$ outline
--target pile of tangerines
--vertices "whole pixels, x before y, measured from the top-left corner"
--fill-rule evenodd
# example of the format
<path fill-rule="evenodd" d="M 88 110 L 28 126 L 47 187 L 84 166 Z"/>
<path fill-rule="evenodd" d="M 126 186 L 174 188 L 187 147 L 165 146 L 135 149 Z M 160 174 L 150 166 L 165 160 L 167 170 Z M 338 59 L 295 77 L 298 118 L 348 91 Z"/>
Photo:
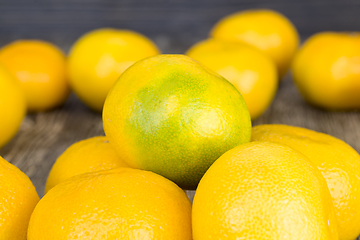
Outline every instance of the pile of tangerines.
<path fill-rule="evenodd" d="M 313 106 L 329 110 L 357 110 L 360 106 L 360 37 L 355 33 L 322 32 L 312 36 L 299 47 L 299 37 L 295 26 L 284 16 L 272 10 L 248 10 L 230 15 L 218 21 L 212 29 L 209 38 L 196 44 L 183 54 L 162 54 L 156 45 L 144 35 L 130 30 L 100 29 L 89 32 L 76 41 L 67 56 L 51 43 L 38 40 L 19 40 L 0 48 L 0 132 L 0 147 L 8 143 L 17 132 L 25 115 L 30 112 L 49 111 L 64 104 L 71 90 L 91 109 L 102 114 L 105 136 L 96 136 L 73 144 L 56 160 L 48 176 L 44 196 L 40 199 L 29 178 L 16 167 L 0 157 L 0 235 L 3 240 L 78 239 L 332 239 L 348 240 L 355 239 L 360 233 L 360 155 L 345 142 L 329 135 L 298 127 L 275 124 L 252 127 L 252 121 L 262 115 L 274 98 L 280 81 L 291 67 L 294 82 L 305 100 Z M 192 203 L 184 190 L 196 190 Z"/>

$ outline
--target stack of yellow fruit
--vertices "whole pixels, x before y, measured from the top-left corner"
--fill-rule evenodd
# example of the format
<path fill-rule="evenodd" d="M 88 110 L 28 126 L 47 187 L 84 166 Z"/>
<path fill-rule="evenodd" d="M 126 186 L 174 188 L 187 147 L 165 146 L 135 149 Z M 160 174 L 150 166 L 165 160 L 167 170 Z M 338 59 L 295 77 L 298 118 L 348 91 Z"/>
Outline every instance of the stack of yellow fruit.
<path fill-rule="evenodd" d="M 36 112 L 47 111 L 62 105 L 68 97 L 70 90 L 66 74 L 66 64 L 65 55 L 54 45 L 48 42 L 37 40 L 20 40 L 11 43 L 0 49 L 0 108 L 2 115 L 0 122 L 0 148 L 10 141 L 16 134 L 27 112 Z"/>
<path fill-rule="evenodd" d="M 195 45 L 187 51 L 186 55 L 202 63 L 207 67 L 221 75 L 234 85 L 243 96 L 249 110 L 252 120 L 258 118 L 266 109 L 270 104 L 275 96 L 278 85 L 278 74 L 274 62 L 256 49 L 244 44 L 220 41 L 215 39 L 207 39 Z"/>
<path fill-rule="evenodd" d="M 284 76 L 295 54 L 293 65 L 295 81 L 310 103 L 320 106 L 325 98 L 309 85 L 315 85 L 314 76 L 329 76 L 328 72 L 314 69 L 328 49 L 324 43 L 329 37 L 337 47 L 345 40 L 347 57 L 341 58 L 339 52 L 332 53 L 324 64 L 337 79 L 347 79 L 356 93 L 355 81 L 359 60 L 350 50 L 355 48 L 357 37 L 330 33 L 320 34 L 312 39 L 297 53 L 298 35 L 293 25 L 282 14 L 267 10 L 252 10 L 234 14 L 219 21 L 211 31 L 211 38 L 196 44 L 183 55 L 160 54 L 155 44 L 141 34 L 129 30 L 101 29 L 86 34 L 75 43 L 70 52 L 67 63 L 63 53 L 51 44 L 40 41 L 17 41 L 0 50 L 0 101 L 0 109 L 9 116 L 0 120 L 0 147 L 7 143 L 16 133 L 26 112 L 47 111 L 63 104 L 71 88 L 84 103 L 94 110 L 102 113 L 105 136 L 97 136 L 74 143 L 56 160 L 48 176 L 44 196 L 40 199 L 28 177 L 0 156 L 0 238 L 5 240 L 108 239 L 170 239 L 174 240 L 231 239 L 266 239 L 347 240 L 355 239 L 360 233 L 360 178 L 357 172 L 360 167 L 360 155 L 345 142 L 329 135 L 302 128 L 284 125 L 261 125 L 253 127 L 251 120 L 261 116 L 274 97 L 280 79 Z M 327 106 L 331 109 L 351 109 L 359 105 L 346 105 L 359 96 L 349 94 L 345 97 L 337 93 L 333 84 L 328 86 L 332 93 L 342 100 Z M 192 205 L 184 190 L 196 190 Z M 309 52 L 319 48 L 320 55 L 309 59 Z M 330 65 L 335 58 L 336 64 Z"/>
<path fill-rule="evenodd" d="M 0 109 L 5 115 L 0 121 L 0 148 L 12 139 L 17 132 L 26 113 L 32 113 L 50 111 L 63 105 L 72 90 L 88 106 L 95 111 L 101 112 L 106 95 L 115 81 L 124 70 L 135 62 L 149 56 L 156 55 L 160 53 L 156 45 L 145 36 L 134 31 L 106 28 L 92 31 L 81 37 L 73 46 L 68 57 L 56 46 L 49 42 L 41 40 L 20 40 L 12 42 L 0 49 L 0 78 Z M 9 79 L 14 82 L 10 86 Z M 25 97 L 25 105 L 23 100 Z"/>
<path fill-rule="evenodd" d="M 358 172 L 360 165 L 360 156 L 353 148 L 344 142 L 336 138 L 329 135 L 302 128 L 283 125 L 277 125 L 261 125 L 253 128 L 252 137 L 252 141 L 270 141 L 280 143 L 291 147 L 305 155 L 320 171 L 325 179 L 330 192 L 335 211 L 337 222 L 339 235 L 339 239 L 344 239 L 348 240 L 355 239 L 360 233 L 360 203 L 360 178 Z"/>
<path fill-rule="evenodd" d="M 197 60 L 209 68 L 220 74 L 233 84 L 243 96 L 250 112 L 252 120 L 261 116 L 271 103 L 277 90 L 278 82 L 286 73 L 291 63 L 293 57 L 298 46 L 299 39 L 297 31 L 291 22 L 284 16 L 277 12 L 269 10 L 247 10 L 230 15 L 218 21 L 212 29 L 210 34 L 210 38 L 194 45 L 185 54 Z"/>
<path fill-rule="evenodd" d="M 250 143 L 241 145 L 227 152 L 216 161 L 205 174 L 201 181 L 195 194 L 193 204 L 192 219 L 194 239 L 313 239 L 338 239 L 338 230 L 334 210 L 326 183 L 319 170 L 304 155 L 289 147 L 275 143 L 263 141 Z"/>

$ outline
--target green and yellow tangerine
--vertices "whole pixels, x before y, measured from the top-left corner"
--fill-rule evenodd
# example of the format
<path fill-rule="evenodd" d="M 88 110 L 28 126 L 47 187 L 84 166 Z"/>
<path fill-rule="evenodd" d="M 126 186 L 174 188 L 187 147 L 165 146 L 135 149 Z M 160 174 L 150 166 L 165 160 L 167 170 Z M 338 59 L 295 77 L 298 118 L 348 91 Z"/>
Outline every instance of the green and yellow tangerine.
<path fill-rule="evenodd" d="M 105 133 L 120 155 L 131 166 L 155 172 L 168 178 L 176 183 L 181 187 L 187 189 L 195 189 L 202 176 L 211 164 L 226 151 L 240 144 L 250 141 L 251 129 L 251 122 L 249 112 L 241 95 L 232 84 L 219 75 L 210 71 L 188 57 L 181 55 L 158 55 L 138 62 L 125 71 L 117 81 L 108 95 L 104 106 L 103 121 Z"/>

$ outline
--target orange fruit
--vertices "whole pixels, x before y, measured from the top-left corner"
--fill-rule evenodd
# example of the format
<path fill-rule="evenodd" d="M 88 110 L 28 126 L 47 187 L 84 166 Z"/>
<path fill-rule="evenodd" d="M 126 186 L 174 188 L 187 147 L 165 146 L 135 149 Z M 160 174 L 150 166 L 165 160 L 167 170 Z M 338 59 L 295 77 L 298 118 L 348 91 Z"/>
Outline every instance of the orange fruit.
<path fill-rule="evenodd" d="M 186 55 L 202 63 L 207 67 L 221 75 L 234 85 L 242 95 L 246 103 L 252 119 L 253 120 L 257 118 L 265 111 L 272 101 L 277 90 L 278 80 L 277 70 L 273 61 L 259 51 L 246 44 L 226 42 L 213 39 L 207 39 L 196 44 L 189 49 L 186 53 Z"/>
<path fill-rule="evenodd" d="M 40 40 L 18 40 L 7 45 L 0 49 L 0 61 L 20 82 L 26 97 L 28 111 L 33 112 L 46 111 L 62 105 L 66 100 L 70 91 L 69 85 L 67 79 L 65 59 L 64 53 L 57 47 L 51 43 Z"/>
<path fill-rule="evenodd" d="M 58 157 L 53 165 L 46 181 L 45 192 L 46 193 L 53 187 L 71 177 L 83 173 L 110 169 L 120 167 L 129 167 L 126 163 L 120 159 L 117 153 L 109 143 L 105 136 L 96 136 L 74 143 L 69 147 Z"/>
<path fill-rule="evenodd" d="M 284 125 L 273 124 L 271 125 L 260 125 L 253 128 L 252 140 L 257 141 L 271 141 L 281 143 L 291 147 L 297 150 L 305 155 L 318 167 L 325 179 L 330 192 L 335 209 L 338 227 L 339 237 L 340 240 L 352 240 L 358 237 L 360 233 L 360 197 L 360 180 L 358 172 L 360 168 L 360 155 L 350 146 L 341 140 L 326 134 L 303 128 Z"/>
<path fill-rule="evenodd" d="M 226 152 L 210 167 L 201 180 L 194 196 L 192 214 L 193 240 L 212 239 L 245 239 L 249 240 L 262 239 L 294 239 L 313 240 L 338 239 L 335 215 L 330 195 L 326 183 L 319 170 L 304 155 L 285 145 L 263 141 L 265 142 L 253 142 L 240 145 Z"/>
<path fill-rule="evenodd" d="M 68 64 L 70 79 L 70 83 L 72 88 L 75 93 L 87 106 L 96 111 L 101 112 L 107 94 L 117 78 L 121 75 L 123 71 L 135 62 L 144 58 L 159 54 L 160 52 L 156 45 L 147 37 L 137 32 L 128 30 L 107 28 L 101 28 L 87 33 L 74 43 L 70 50 Z"/>
<path fill-rule="evenodd" d="M 251 9 L 234 13 L 219 20 L 212 29 L 210 34 L 213 38 L 227 41 L 238 42 L 244 42 L 257 48 L 272 59 L 276 64 L 278 69 L 280 78 L 286 74 L 299 43 L 299 36 L 295 27 L 290 20 L 280 13 L 272 10 L 264 9 Z"/>
<path fill-rule="evenodd" d="M 242 143 L 249 142 L 251 131 L 251 122 L 249 112 L 241 95 L 232 84 L 219 75 L 205 68 L 199 63 L 184 55 L 158 55 L 137 62 L 126 70 L 116 82 L 110 91 L 105 102 L 103 112 L 103 124 L 105 133 L 110 142 L 123 160 L 133 167 L 152 171 L 168 178 L 184 189 L 195 189 L 200 179 L 210 165 L 224 152 Z"/>
<path fill-rule="evenodd" d="M 292 65 L 293 79 L 301 94 L 308 103 L 315 106 L 329 110 L 347 110 L 360 109 L 360 33 L 321 32 L 314 35 L 307 39 L 298 52 L 295 57 Z"/>
<path fill-rule="evenodd" d="M 19 128 L 25 116 L 26 112 L 26 103 L 25 96 L 19 84 L 15 78 L 0 64 L 0 110 L 1 114 L 0 123 L 0 148 L 2 147 L 12 139 L 18 131 Z"/>
<path fill-rule="evenodd" d="M 137 169 L 123 168 L 113 169 L 81 174 L 73 177 L 55 186 L 40 200 L 31 217 L 28 232 L 28 240 L 35 240 L 80 239 L 150 239 L 191 240 L 191 203 L 184 191 L 175 184 L 167 179 L 154 173 Z"/>
<path fill-rule="evenodd" d="M 28 177 L 20 170 L 15 166 L 0 157 L 0 204 L 1 208 L 0 213 L 0 235 L 2 240 L 26 240 L 27 230 L 30 217 L 32 212 L 39 200 L 39 197 L 34 186 Z"/>

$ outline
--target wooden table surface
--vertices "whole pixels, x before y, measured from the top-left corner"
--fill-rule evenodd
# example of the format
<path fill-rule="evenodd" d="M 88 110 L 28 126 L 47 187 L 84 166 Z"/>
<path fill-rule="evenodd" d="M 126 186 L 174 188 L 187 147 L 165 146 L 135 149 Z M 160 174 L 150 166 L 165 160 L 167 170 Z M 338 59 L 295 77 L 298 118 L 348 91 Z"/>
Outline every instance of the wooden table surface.
<path fill-rule="evenodd" d="M 270 8 L 280 11 L 289 17 L 298 29 L 303 39 L 315 32 L 329 30 L 355 30 L 360 29 L 360 19 L 356 13 L 360 11 L 360 4 L 355 1 L 294 1 L 252 1 L 223 1 L 219 0 L 199 1 L 153 1 L 153 5 L 144 0 L 126 1 L 103 1 L 99 0 L 83 1 L 39 1 L 31 5 L 26 1 L 0 1 L 0 41 L 0 46 L 19 38 L 38 38 L 54 42 L 66 52 L 77 38 L 87 31 L 101 27 L 112 27 L 133 29 L 151 37 L 164 53 L 184 53 L 193 43 L 206 38 L 211 27 L 219 18 L 235 11 L 256 7 Z M 64 106 L 49 112 L 32 114 L 28 114 L 24 120 L 18 133 L 7 145 L 0 150 L 0 155 L 18 167 L 30 177 L 40 196 L 42 197 L 47 176 L 54 162 L 63 151 L 72 144 L 80 140 L 94 136 L 103 134 L 101 115 L 90 110 L 72 93 Z M 329 112 L 314 108 L 305 103 L 293 83 L 290 72 L 280 84 L 277 94 L 272 104 L 262 116 L 253 122 L 253 125 L 269 123 L 279 123 L 303 127 L 330 134 L 345 141 L 360 153 L 360 112 Z"/>

